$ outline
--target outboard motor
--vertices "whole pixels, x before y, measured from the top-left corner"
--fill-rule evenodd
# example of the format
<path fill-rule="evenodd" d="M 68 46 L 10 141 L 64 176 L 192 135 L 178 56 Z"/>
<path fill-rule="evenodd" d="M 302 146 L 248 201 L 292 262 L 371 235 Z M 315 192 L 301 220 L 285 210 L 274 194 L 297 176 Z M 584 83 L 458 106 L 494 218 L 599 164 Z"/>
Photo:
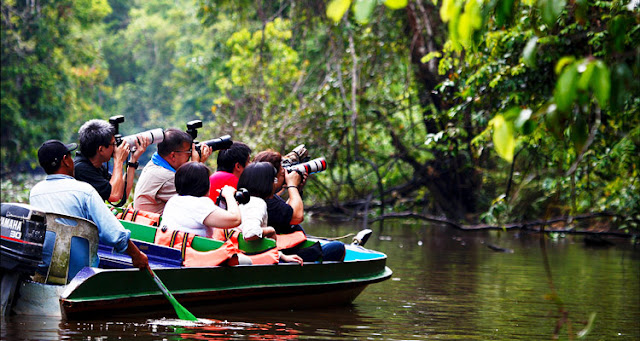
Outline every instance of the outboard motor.
<path fill-rule="evenodd" d="M 29 205 L 16 203 L 1 203 L 1 222 L 0 263 L 2 315 L 8 314 L 16 287 L 20 279 L 34 274 L 42 258 L 43 245 L 46 233 L 46 217 L 45 213 Z"/>

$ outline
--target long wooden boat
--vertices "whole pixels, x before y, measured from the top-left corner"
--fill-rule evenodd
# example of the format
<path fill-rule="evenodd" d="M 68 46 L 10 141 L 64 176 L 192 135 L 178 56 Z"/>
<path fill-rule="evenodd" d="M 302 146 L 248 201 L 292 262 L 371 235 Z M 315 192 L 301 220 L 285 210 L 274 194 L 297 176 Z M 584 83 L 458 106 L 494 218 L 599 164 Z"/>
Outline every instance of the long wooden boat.
<path fill-rule="evenodd" d="M 132 238 L 149 257 L 151 268 L 180 303 L 197 315 L 223 311 L 241 311 L 263 309 L 301 309 L 349 304 L 370 284 L 386 280 L 391 277 L 392 271 L 387 267 L 385 254 L 353 245 L 346 245 L 346 254 L 344 262 L 320 262 L 306 263 L 302 266 L 295 264 L 251 265 L 204 267 L 181 267 L 180 250 L 155 245 L 150 242 L 153 227 L 122 221 L 123 226 L 132 231 Z M 173 316 L 173 309 L 147 273 L 131 267 L 130 260 L 127 256 L 113 253 L 109 248 L 101 246 L 99 250 L 100 267 L 84 267 L 68 285 L 54 285 L 23 281 L 19 286 L 19 298 L 13 308 L 14 313 L 27 314 L 61 315 L 71 319 L 87 319 L 97 315 L 101 317 L 142 314 L 146 316 Z M 208 250 L 218 247 L 222 242 L 196 236 L 192 245 L 202 250 Z M 266 247 L 258 244 L 247 244 L 240 247 L 248 249 Z M 325 240 L 309 238 L 309 242 L 325 243 Z"/>

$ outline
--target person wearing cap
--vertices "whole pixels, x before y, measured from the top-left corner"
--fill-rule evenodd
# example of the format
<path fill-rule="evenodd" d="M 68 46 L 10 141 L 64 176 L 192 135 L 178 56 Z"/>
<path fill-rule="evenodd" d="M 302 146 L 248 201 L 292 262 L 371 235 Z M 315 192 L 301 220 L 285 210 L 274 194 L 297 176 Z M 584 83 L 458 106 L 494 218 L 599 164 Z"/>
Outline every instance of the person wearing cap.
<path fill-rule="evenodd" d="M 153 154 L 151 159 L 144 168 L 135 187 L 135 193 L 133 205 L 135 209 L 162 214 L 165 206 L 169 199 L 177 194 L 175 183 L 175 174 L 177 169 L 187 162 L 191 160 L 204 163 L 212 152 L 210 147 L 205 144 L 200 144 L 200 154 L 196 149 L 191 136 L 187 133 L 176 128 L 171 128 L 166 130 L 164 140 L 158 144 L 157 152 Z"/>
<path fill-rule="evenodd" d="M 216 203 L 223 187 L 230 186 L 237 189 L 237 184 L 240 177 L 246 166 L 250 161 L 251 149 L 244 143 L 235 141 L 228 149 L 223 149 L 218 152 L 217 161 L 217 171 L 209 177 L 210 187 L 209 197 Z"/>
<path fill-rule="evenodd" d="M 49 140 L 42 144 L 38 151 L 38 161 L 47 174 L 46 178 L 34 186 L 30 192 L 30 205 L 49 212 L 79 217 L 92 221 L 98 226 L 100 243 L 114 247 L 115 251 L 121 253 L 125 252 L 131 257 L 133 266 L 139 268 L 148 267 L 148 257 L 140 251 L 130 239 L 130 232 L 123 227 L 106 205 L 98 193 L 90 184 L 77 180 L 73 177 L 74 173 L 74 162 L 70 153 L 78 147 L 75 143 L 65 144 L 57 140 Z M 53 234 L 47 234 L 43 247 L 43 261 L 37 270 L 37 275 L 46 276 L 51 259 L 55 238 Z M 70 258 L 79 257 L 72 248 Z M 69 278 L 73 278 L 77 272 L 69 274 Z M 91 264 L 96 267 L 99 264 Z"/>
<path fill-rule="evenodd" d="M 94 119 L 84 123 L 79 130 L 80 151 L 76 153 L 75 164 L 75 179 L 91 184 L 97 190 L 103 200 L 116 203 L 122 199 L 127 200 L 133 186 L 135 172 L 138 167 L 138 161 L 146 149 L 150 142 L 145 136 L 138 139 L 135 146 L 131 146 L 125 141 L 117 146 L 115 136 L 115 129 L 108 121 Z M 113 158 L 113 173 L 109 172 L 106 163 Z M 123 166 L 126 161 L 128 169 L 123 176 Z M 127 158 L 132 148 L 136 147 L 128 162 Z"/>

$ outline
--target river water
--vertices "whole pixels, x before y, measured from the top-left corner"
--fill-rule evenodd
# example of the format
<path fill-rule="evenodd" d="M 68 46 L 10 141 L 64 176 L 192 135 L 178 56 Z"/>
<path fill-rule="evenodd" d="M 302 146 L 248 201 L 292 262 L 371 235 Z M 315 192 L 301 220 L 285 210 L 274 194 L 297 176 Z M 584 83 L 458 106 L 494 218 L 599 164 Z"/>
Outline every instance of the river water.
<path fill-rule="evenodd" d="M 274 311 L 251 311 L 197 316 L 210 322 L 196 326 L 182 325 L 171 316 L 164 320 L 139 318 L 74 321 L 37 317 L 13 316 L 2 319 L 2 340 L 174 340 L 299 339 L 328 340 L 548 340 L 554 337 L 556 326 L 561 326 L 557 333 L 560 339 L 575 339 L 593 315 L 591 327 L 583 340 L 640 340 L 640 245 L 634 246 L 629 239 L 611 239 L 615 245 L 607 247 L 586 246 L 583 235 L 551 235 L 542 244 L 538 235 L 516 232 L 492 231 L 465 232 L 440 226 L 394 221 L 371 226 L 374 232 L 366 247 L 385 252 L 389 257 L 387 265 L 395 272 L 390 280 L 369 286 L 350 306 L 318 310 Z M 358 231 L 358 227 L 348 223 L 324 223 L 307 221 L 307 232 L 316 236 L 335 237 Z M 501 247 L 503 252 L 495 251 L 487 245 Z"/>

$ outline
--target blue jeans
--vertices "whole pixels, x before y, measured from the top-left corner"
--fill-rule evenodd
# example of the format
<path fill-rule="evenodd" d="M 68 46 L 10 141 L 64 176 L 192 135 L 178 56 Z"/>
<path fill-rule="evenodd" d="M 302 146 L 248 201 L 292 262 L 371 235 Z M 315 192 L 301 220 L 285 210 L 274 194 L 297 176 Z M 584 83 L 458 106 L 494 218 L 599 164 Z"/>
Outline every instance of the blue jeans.
<path fill-rule="evenodd" d="M 322 261 L 343 261 L 345 256 L 345 247 L 343 243 L 338 241 L 333 241 L 322 245 Z"/>

